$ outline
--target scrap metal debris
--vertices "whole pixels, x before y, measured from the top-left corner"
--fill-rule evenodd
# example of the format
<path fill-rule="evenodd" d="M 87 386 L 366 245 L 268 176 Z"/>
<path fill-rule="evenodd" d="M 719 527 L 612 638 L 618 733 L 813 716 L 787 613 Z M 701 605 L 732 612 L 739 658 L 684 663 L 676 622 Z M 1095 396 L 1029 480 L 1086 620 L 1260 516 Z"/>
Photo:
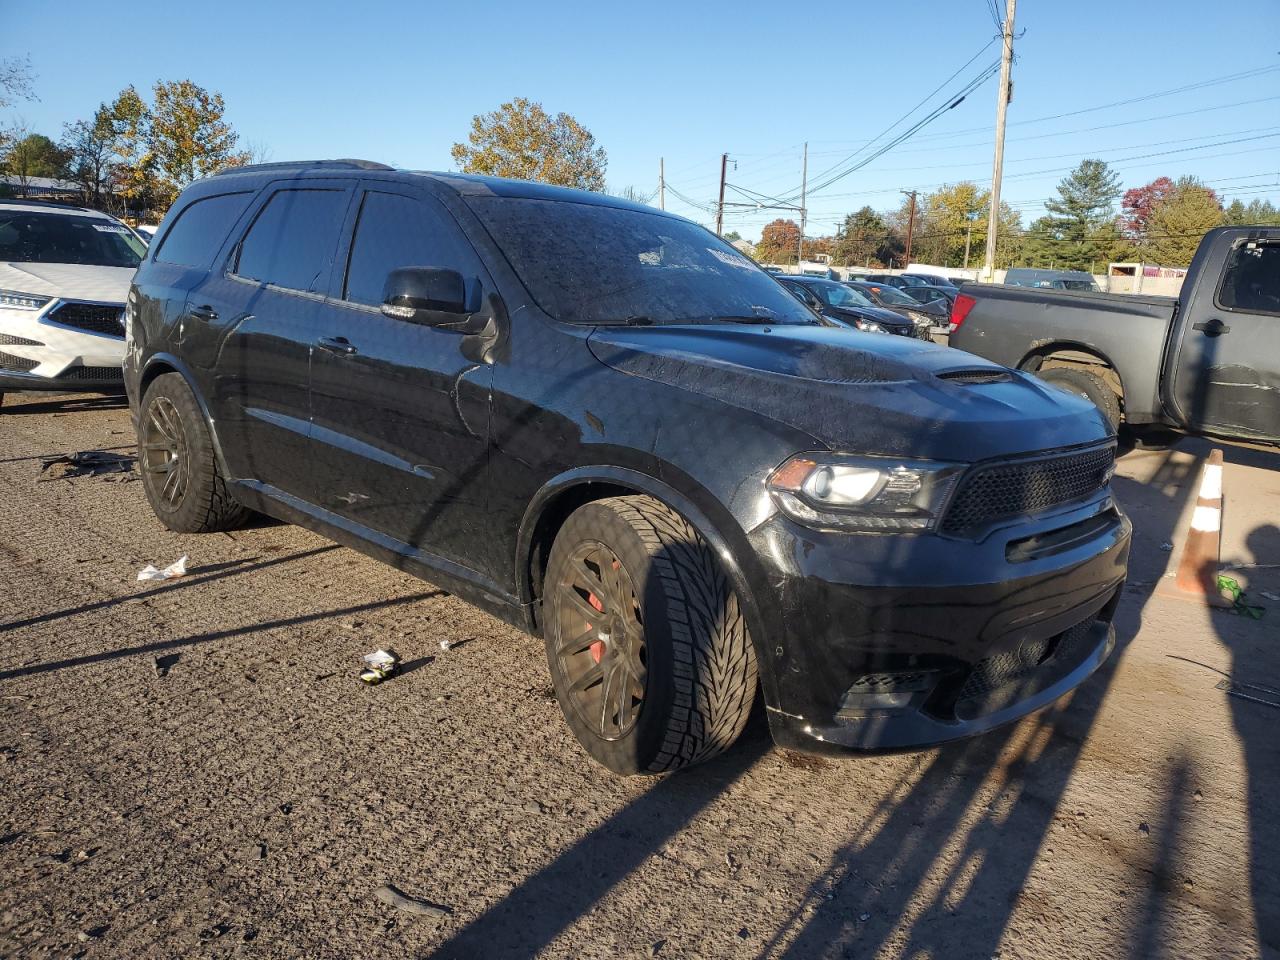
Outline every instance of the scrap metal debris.
<path fill-rule="evenodd" d="M 393 651 L 379 649 L 364 656 L 363 660 L 366 666 L 359 677 L 365 684 L 374 685 L 380 683 L 394 675 L 398 670 L 401 660 L 400 656 Z"/>
<path fill-rule="evenodd" d="M 450 913 L 449 909 L 422 900 L 409 897 L 390 885 L 383 885 L 376 890 L 374 895 L 381 901 L 400 910 L 414 915 L 440 918 L 447 917 Z"/>
<path fill-rule="evenodd" d="M 1280 696 L 1269 696 L 1246 692 L 1248 690 L 1274 692 L 1257 685 L 1241 683 L 1227 679 L 1222 679 L 1215 685 L 1216 689 L 1223 691 L 1229 695 L 1247 701 L 1280 709 Z"/>
<path fill-rule="evenodd" d="M 133 474 L 136 457 L 118 454 L 100 450 L 88 450 L 66 455 L 43 458 L 41 482 L 84 476 L 97 476 L 107 474 Z"/>
<path fill-rule="evenodd" d="M 166 580 L 181 577 L 187 574 L 188 555 L 184 555 L 175 562 L 162 569 L 149 564 L 140 571 L 137 576 L 137 581 Z"/>

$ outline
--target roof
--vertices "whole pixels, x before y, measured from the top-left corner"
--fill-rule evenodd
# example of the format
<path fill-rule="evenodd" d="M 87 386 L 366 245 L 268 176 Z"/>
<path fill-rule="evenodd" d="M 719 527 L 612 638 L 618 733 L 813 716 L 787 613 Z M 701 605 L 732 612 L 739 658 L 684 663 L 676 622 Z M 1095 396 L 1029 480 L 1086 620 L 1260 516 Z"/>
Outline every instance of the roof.
<path fill-rule="evenodd" d="M 452 189 L 458 194 L 471 197 L 483 196 L 555 200 L 629 209 L 684 220 L 675 214 L 606 194 L 509 178 L 452 172 L 402 170 L 374 161 L 358 159 L 336 159 L 266 163 L 229 168 L 205 178 L 204 183 L 215 182 L 242 177 L 280 176 L 295 173 L 300 176 L 321 176 L 346 173 L 371 173 L 390 180 L 430 179 Z"/>
<path fill-rule="evenodd" d="M 10 199 L 0 198 L 0 209 L 11 210 L 32 213 L 61 213 L 69 215 L 109 220 L 114 221 L 114 217 L 91 208 L 52 202 L 21 199 Z"/>

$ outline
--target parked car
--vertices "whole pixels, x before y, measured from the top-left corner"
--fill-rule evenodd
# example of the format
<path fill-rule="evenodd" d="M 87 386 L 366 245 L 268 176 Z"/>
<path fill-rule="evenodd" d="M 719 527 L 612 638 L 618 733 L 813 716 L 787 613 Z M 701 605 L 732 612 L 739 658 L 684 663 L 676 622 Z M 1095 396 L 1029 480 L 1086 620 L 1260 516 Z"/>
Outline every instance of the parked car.
<path fill-rule="evenodd" d="M 891 334 L 929 340 L 932 323 L 929 319 L 917 320 L 913 317 L 879 307 L 867 296 L 843 283 L 826 279 L 800 276 L 786 276 L 776 278 L 803 302 L 817 313 L 838 325 L 866 332 Z"/>
<path fill-rule="evenodd" d="M 925 281 L 910 276 L 882 273 L 880 274 L 871 274 L 859 276 L 858 279 L 863 282 L 873 282 L 887 285 L 902 289 L 913 286 L 921 286 L 926 285 Z"/>
<path fill-rule="evenodd" d="M 914 285 L 903 289 L 903 293 L 923 304 L 932 303 L 941 303 L 949 311 L 955 297 L 959 293 L 959 289 L 948 285 L 944 286 L 928 285 Z"/>
<path fill-rule="evenodd" d="M 742 729 L 760 686 L 774 740 L 793 749 L 910 748 L 983 732 L 1045 706 L 1081 683 L 1109 656 L 1132 530 L 1108 488 L 1115 444 L 1094 407 L 1021 373 L 908 337 L 862 336 L 828 326 L 736 249 L 690 221 L 614 197 L 498 178 L 405 172 L 358 160 L 241 167 L 191 184 L 174 204 L 139 269 L 129 297 L 126 378 L 146 496 L 163 524 L 182 533 L 229 529 L 255 510 L 302 525 L 429 580 L 544 640 L 554 689 L 568 724 L 589 755 L 626 775 L 671 770 L 726 750 Z"/>
<path fill-rule="evenodd" d="M 945 329 L 949 324 L 950 310 L 949 305 L 941 301 L 920 302 L 897 288 L 883 284 L 848 281 L 846 285 L 865 296 L 878 306 L 904 314 L 917 324 L 927 324 L 932 327 L 941 327 Z"/>
<path fill-rule="evenodd" d="M 1123 422 L 1142 432 L 1160 428 L 1237 439 L 1280 442 L 1280 227 L 1243 227 L 1211 229 L 1202 240 L 1177 298 L 969 284 L 957 298 L 952 315 L 952 345 L 1031 373 L 1092 401 L 1114 426 Z"/>
<path fill-rule="evenodd" d="M 0 404 L 6 391 L 121 392 L 122 386 L 121 362 L 124 351 L 124 303 L 131 277 L 146 247 L 127 226 L 109 215 L 85 208 L 25 200 L 0 200 Z"/>
<path fill-rule="evenodd" d="M 1003 282 L 1007 285 L 1065 290 L 1076 290 L 1094 292 L 1100 292 L 1094 277 L 1089 273 L 1081 271 L 1067 271 L 1027 268 L 1011 268 L 1007 271 Z"/>
<path fill-rule="evenodd" d="M 953 286 L 950 280 L 942 275 L 911 271 L 899 275 L 909 279 L 918 280 L 924 285 L 933 286 Z"/>

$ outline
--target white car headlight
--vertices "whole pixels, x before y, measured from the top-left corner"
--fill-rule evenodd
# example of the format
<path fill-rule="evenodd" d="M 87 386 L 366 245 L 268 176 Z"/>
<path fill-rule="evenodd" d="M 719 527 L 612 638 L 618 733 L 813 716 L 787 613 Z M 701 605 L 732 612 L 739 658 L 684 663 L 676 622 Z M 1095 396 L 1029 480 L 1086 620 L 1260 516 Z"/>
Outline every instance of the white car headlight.
<path fill-rule="evenodd" d="M 862 331 L 867 332 L 885 333 L 887 332 L 883 326 L 877 322 L 859 319 L 854 321 L 856 328 Z"/>
<path fill-rule="evenodd" d="M 867 531 L 926 531 L 934 529 L 965 466 L 961 464 L 886 458 L 814 453 L 794 456 L 771 474 L 766 484 L 779 508 L 797 522 L 819 529 Z"/>
<path fill-rule="evenodd" d="M 0 308 L 32 310 L 40 310 L 51 301 L 51 297 L 8 290 L 0 290 Z"/>

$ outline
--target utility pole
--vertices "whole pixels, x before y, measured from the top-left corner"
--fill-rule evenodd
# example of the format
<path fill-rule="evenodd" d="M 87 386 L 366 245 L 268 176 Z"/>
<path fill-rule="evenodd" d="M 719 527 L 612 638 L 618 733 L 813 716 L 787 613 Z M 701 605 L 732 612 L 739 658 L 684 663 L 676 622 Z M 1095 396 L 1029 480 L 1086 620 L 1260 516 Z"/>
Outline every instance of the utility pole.
<path fill-rule="evenodd" d="M 1003 38 L 1002 61 L 998 94 L 995 145 L 990 201 L 989 224 L 984 265 L 981 277 L 984 282 L 994 282 L 994 278 L 1005 134 L 1007 110 L 1011 92 L 1011 70 L 1013 55 L 1013 36 L 1016 0 L 1006 0 L 1006 15 L 1003 26 Z"/>
<path fill-rule="evenodd" d="M 963 268 L 967 271 L 970 254 L 972 226 L 972 219 L 967 216 L 966 239 Z"/>
<path fill-rule="evenodd" d="M 802 168 L 802 186 L 800 212 L 801 220 L 797 251 L 797 270 L 803 258 L 803 243 L 807 222 L 806 196 L 807 192 L 807 143 L 805 141 Z"/>
<path fill-rule="evenodd" d="M 909 266 L 911 259 L 914 223 L 914 217 L 916 205 L 917 191 L 899 191 L 910 197 L 909 218 L 906 242 L 905 259 L 904 267 Z"/>
<path fill-rule="evenodd" d="M 723 236 L 723 230 L 724 198 L 728 153 L 722 154 L 722 162 L 720 175 L 719 194 L 719 198 L 717 207 L 716 226 L 716 232 L 717 236 Z"/>
<path fill-rule="evenodd" d="M 659 196 L 660 206 L 660 210 L 665 210 L 665 183 L 664 158 L 660 158 Z"/>

